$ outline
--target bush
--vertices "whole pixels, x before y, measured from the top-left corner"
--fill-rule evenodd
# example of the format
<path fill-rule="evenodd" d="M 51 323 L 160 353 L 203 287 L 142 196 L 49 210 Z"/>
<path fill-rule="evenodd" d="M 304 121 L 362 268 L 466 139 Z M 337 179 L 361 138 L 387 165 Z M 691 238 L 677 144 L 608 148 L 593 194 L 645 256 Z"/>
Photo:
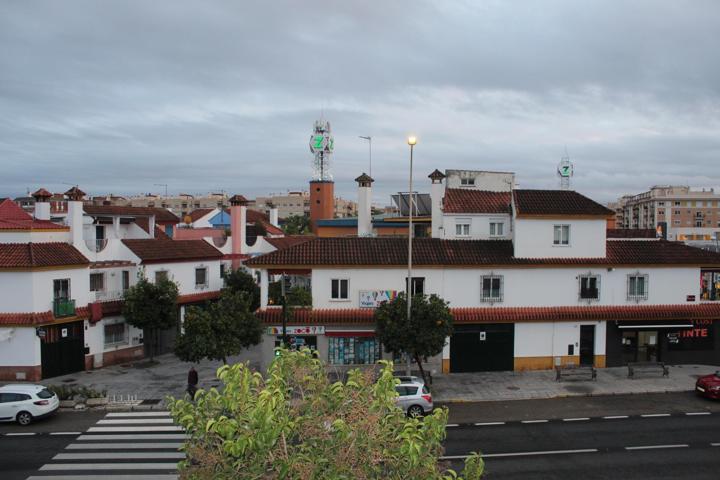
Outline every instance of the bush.
<path fill-rule="evenodd" d="M 76 397 L 93 398 L 103 398 L 107 396 L 107 390 L 96 390 L 92 388 L 80 385 L 48 385 L 47 388 L 58 396 L 59 400 L 71 400 Z"/>

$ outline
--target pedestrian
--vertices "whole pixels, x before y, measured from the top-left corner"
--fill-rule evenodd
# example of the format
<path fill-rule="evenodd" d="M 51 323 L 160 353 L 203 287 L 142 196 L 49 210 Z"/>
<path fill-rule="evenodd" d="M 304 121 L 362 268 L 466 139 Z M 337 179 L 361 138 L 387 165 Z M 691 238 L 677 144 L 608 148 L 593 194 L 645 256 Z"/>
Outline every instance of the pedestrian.
<path fill-rule="evenodd" d="M 198 373 L 192 365 L 188 373 L 187 384 L 187 391 L 191 398 L 194 399 L 195 394 L 197 390 L 198 381 L 199 381 Z"/>

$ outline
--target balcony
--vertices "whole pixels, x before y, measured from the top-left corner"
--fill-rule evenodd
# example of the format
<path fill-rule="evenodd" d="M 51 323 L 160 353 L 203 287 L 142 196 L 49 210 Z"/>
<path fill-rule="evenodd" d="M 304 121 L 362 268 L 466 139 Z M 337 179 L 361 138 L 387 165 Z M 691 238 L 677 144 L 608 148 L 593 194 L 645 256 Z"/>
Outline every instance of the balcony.
<path fill-rule="evenodd" d="M 108 301 L 119 300 L 123 299 L 124 295 L 124 291 L 117 290 L 119 291 L 98 290 L 93 293 L 95 293 L 95 297 L 97 301 Z"/>
<path fill-rule="evenodd" d="M 108 239 L 97 239 L 95 240 L 86 240 L 85 242 L 87 247 L 90 251 L 95 253 L 100 252 L 107 246 Z"/>
<path fill-rule="evenodd" d="M 76 311 L 75 310 L 75 299 L 67 299 L 61 298 L 59 299 L 54 299 L 53 304 L 53 313 L 56 318 L 74 316 Z"/>

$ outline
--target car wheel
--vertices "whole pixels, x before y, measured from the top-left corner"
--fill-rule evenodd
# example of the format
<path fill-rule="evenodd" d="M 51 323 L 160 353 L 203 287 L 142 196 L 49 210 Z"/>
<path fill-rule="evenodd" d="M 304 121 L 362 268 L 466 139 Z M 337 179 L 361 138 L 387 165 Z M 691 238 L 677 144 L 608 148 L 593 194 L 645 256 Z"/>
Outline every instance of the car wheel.
<path fill-rule="evenodd" d="M 413 405 L 409 407 L 407 411 L 407 415 L 411 417 L 417 417 L 421 416 L 425 413 L 424 412 L 423 408 L 419 405 Z"/>
<path fill-rule="evenodd" d="M 17 423 L 23 426 L 27 426 L 31 423 L 33 419 L 32 415 L 28 412 L 23 411 L 17 414 L 16 419 Z"/>

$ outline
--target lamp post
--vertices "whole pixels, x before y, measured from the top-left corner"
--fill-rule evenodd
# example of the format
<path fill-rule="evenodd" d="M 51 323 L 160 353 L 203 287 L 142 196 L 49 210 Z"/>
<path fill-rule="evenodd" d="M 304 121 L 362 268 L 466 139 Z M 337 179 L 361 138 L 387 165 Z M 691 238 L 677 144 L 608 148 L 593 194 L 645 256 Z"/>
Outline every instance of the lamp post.
<path fill-rule="evenodd" d="M 408 271 L 406 287 L 407 305 L 407 316 L 408 326 L 410 323 L 411 317 L 412 295 L 412 251 L 413 229 L 413 203 L 412 199 L 413 179 L 412 175 L 413 167 L 413 151 L 417 141 L 416 137 L 410 136 L 407 141 L 407 142 L 410 147 L 410 164 L 409 187 L 409 192 L 408 201 L 409 205 L 408 236 Z M 408 354 L 406 369 L 408 377 L 410 374 L 410 359 Z"/>
<path fill-rule="evenodd" d="M 371 167 L 372 169 L 372 137 L 370 136 L 359 136 L 359 138 L 363 139 L 368 140 L 369 144 L 369 166 L 368 175 L 372 177 Z"/>

